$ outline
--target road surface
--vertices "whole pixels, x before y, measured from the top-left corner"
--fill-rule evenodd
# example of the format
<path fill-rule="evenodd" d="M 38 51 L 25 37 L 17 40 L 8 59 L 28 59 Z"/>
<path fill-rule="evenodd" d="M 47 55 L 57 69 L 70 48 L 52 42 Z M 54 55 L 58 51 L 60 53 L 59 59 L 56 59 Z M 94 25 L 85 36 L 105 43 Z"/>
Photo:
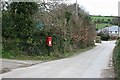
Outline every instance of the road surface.
<path fill-rule="evenodd" d="M 20 60 L 6 59 L 0 59 L 0 62 L 2 62 L 2 64 L 0 64 L 0 74 L 3 73 L 10 71 L 13 69 L 24 67 L 26 67 L 34 65 L 40 63 L 42 63 L 42 61 L 28 60 Z"/>
<path fill-rule="evenodd" d="M 5 73 L 1 75 L 0 76 L 2 76 L 4 78 L 101 78 L 102 69 L 103 71 L 108 65 L 110 58 L 110 57 L 112 54 L 112 52 L 115 46 L 115 41 L 107 41 L 109 42 L 105 41 L 107 42 L 102 42 L 102 44 L 97 44 L 99 45 L 94 48 L 90 50 L 76 56 L 64 59 L 58 60 L 42 63 L 32 66 L 25 68 L 23 68 L 15 69 L 7 73 Z"/>

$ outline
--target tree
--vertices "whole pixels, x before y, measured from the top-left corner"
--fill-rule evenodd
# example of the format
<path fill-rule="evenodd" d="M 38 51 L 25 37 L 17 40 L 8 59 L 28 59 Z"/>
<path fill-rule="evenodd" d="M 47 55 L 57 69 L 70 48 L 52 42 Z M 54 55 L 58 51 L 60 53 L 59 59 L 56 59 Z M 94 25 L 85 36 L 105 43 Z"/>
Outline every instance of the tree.
<path fill-rule="evenodd" d="M 120 18 L 118 17 L 114 17 L 112 20 L 112 24 L 114 25 L 118 25 L 119 27 L 120 23 Z"/>
<path fill-rule="evenodd" d="M 108 41 L 110 38 L 109 34 L 109 30 L 107 29 L 105 29 L 101 31 L 96 35 L 101 36 L 101 40 L 103 40 Z"/>
<path fill-rule="evenodd" d="M 15 24 L 14 25 L 14 31 L 17 31 L 16 34 L 18 37 L 25 38 L 30 36 L 31 35 L 33 34 L 31 33 L 34 28 L 32 25 L 33 25 L 32 19 L 32 15 L 38 10 L 38 7 L 36 3 L 34 2 L 12 2 L 9 7 L 8 9 L 12 17 L 12 21 L 13 20 Z"/>
<path fill-rule="evenodd" d="M 37 12 L 38 11 L 38 7 L 37 3 L 33 2 L 13 2 L 9 3 L 6 7 L 7 8 L 2 10 L 3 15 L 2 20 L 3 22 L 2 23 L 3 29 L 2 27 L 3 33 L 2 32 L 3 36 L 3 42 L 4 50 L 9 50 L 7 51 L 11 50 L 12 52 L 12 50 L 15 51 L 14 49 L 23 49 L 27 47 L 29 48 L 30 47 L 29 43 L 31 39 L 32 41 L 31 37 L 33 36 L 34 29 L 33 22 L 32 17 L 33 19 L 33 14 Z M 27 46 L 23 46 L 26 45 L 24 44 L 29 45 L 29 47 Z"/>
<path fill-rule="evenodd" d="M 8 32 L 12 31 L 15 32 L 10 34 L 14 34 L 12 39 L 16 40 L 18 43 L 16 44 L 15 42 L 16 47 L 22 50 L 22 53 L 28 53 L 29 55 L 33 54 L 40 55 L 46 55 L 47 51 L 48 52 L 46 44 L 46 37 L 48 36 L 52 36 L 53 40 L 53 46 L 50 48 L 52 49 L 51 51 L 55 53 L 51 55 L 55 55 L 53 56 L 57 57 L 65 56 L 62 54 L 66 54 L 66 52 L 72 52 L 81 48 L 85 48 L 89 46 L 93 45 L 93 41 L 95 36 L 95 26 L 93 25 L 92 24 L 89 14 L 84 10 L 78 6 L 78 18 L 77 22 L 76 19 L 75 10 L 76 6 L 75 4 L 71 5 L 53 3 L 39 3 L 38 5 L 28 2 L 29 3 L 25 2 L 25 3 L 20 2 L 14 3 L 14 2 L 10 4 L 7 11 L 10 18 L 13 24 L 9 27 L 12 29 Z M 43 27 L 42 29 L 39 29 L 36 27 L 35 26 L 37 22 L 37 25 L 41 25 L 41 22 Z M 37 11 L 37 7 L 35 6 L 39 6 L 39 11 Z M 13 50 L 15 53 L 15 50 L 11 49 L 8 50 Z M 7 28 L 8 29 L 6 24 L 6 27 L 5 32 Z M 5 21 L 7 20 L 5 17 Z"/>

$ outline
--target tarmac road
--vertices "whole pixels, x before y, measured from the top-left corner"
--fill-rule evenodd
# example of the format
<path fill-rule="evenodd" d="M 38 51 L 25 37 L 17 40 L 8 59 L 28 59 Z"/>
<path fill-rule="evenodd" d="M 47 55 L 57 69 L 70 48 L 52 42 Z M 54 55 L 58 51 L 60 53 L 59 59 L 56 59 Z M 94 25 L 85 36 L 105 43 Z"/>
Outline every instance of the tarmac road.
<path fill-rule="evenodd" d="M 104 69 L 108 66 L 110 58 L 110 57 L 112 54 L 112 52 L 115 46 L 115 41 L 105 41 L 103 42 L 101 43 L 103 44 L 99 44 L 94 48 L 90 50 L 76 56 L 72 57 L 59 60 L 52 61 L 38 64 L 36 65 L 24 68 L 13 69 L 13 70 L 7 73 L 1 74 L 0 76 L 2 76 L 4 78 L 101 78 L 101 74 L 103 69 Z"/>
<path fill-rule="evenodd" d="M 42 61 L 30 60 L 20 60 L 6 59 L 0 59 L 1 64 L 0 65 L 0 74 L 5 73 L 12 70 L 13 69 L 24 67 L 26 67 L 34 65 L 41 63 L 42 63 Z"/>

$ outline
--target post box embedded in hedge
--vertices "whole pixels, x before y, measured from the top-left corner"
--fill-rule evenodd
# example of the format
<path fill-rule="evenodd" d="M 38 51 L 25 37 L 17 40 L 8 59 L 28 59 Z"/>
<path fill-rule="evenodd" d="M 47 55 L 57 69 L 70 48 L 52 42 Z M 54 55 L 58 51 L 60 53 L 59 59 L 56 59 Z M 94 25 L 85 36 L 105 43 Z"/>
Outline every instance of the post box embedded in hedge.
<path fill-rule="evenodd" d="M 52 37 L 50 36 L 48 36 L 46 40 L 48 46 L 52 46 Z"/>

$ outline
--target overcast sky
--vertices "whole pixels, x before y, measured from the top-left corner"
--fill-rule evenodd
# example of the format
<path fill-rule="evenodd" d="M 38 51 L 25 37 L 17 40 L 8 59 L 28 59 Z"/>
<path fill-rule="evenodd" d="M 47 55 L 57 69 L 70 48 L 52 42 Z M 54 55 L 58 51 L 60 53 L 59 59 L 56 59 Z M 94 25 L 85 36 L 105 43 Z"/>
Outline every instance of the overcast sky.
<path fill-rule="evenodd" d="M 109 16 L 113 15 L 111 16 L 118 16 L 118 3 L 120 0 L 77 0 L 78 4 L 81 6 L 83 6 L 87 12 L 89 12 L 90 15 L 98 15 Z M 76 1 L 76 0 L 68 0 L 67 3 L 69 2 L 70 3 L 75 3 Z"/>
<path fill-rule="evenodd" d="M 80 6 L 83 6 L 86 10 L 87 12 L 88 10 L 89 14 L 94 15 L 98 15 L 111 16 L 111 15 L 114 16 L 118 16 L 118 3 L 120 0 L 77 0 L 77 1 Z M 70 3 L 75 3 L 76 1 L 76 0 L 69 0 Z"/>

